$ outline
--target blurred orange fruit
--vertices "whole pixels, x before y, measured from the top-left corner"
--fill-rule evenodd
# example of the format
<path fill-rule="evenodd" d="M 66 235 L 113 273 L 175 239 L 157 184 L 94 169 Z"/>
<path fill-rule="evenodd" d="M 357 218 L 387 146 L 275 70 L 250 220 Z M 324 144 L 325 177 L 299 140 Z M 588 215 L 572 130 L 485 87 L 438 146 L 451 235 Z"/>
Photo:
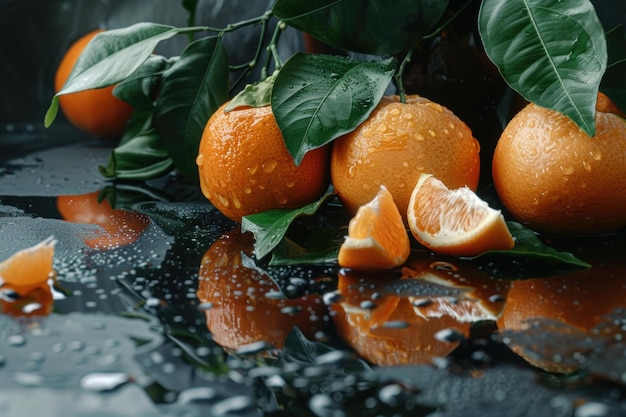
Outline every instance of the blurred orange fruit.
<path fill-rule="evenodd" d="M 343 267 L 368 270 L 393 268 L 403 264 L 410 255 L 410 245 L 409 236 L 393 198 L 385 186 L 381 185 L 379 191 L 372 201 L 360 207 L 354 217 L 350 220 L 348 228 L 348 235 L 340 248 L 338 255 L 338 264 Z"/>
<path fill-rule="evenodd" d="M 452 188 L 467 186 L 475 190 L 478 184 L 480 171 L 479 144 L 466 124 L 445 107 L 417 95 L 408 95 L 404 104 L 395 96 L 383 97 L 368 119 L 352 132 L 334 141 L 331 162 L 331 178 L 338 195 L 349 212 L 355 213 L 359 207 L 373 199 L 381 185 L 385 185 L 392 195 L 404 220 L 411 193 L 421 173 L 431 173 Z"/>
<path fill-rule="evenodd" d="M 596 135 L 592 138 L 579 129 L 572 120 L 558 112 L 532 104 L 526 106 L 506 126 L 497 144 L 494 154 L 492 171 L 495 188 L 505 208 L 518 220 L 534 230 L 554 234 L 590 234 L 607 232 L 626 226 L 626 121 L 615 112 L 619 111 L 608 98 L 600 93 L 596 108 Z"/>
<path fill-rule="evenodd" d="M 208 120 L 203 133 L 196 162 L 199 169 L 199 178 L 202 192 L 218 210 L 231 219 L 240 222 L 243 216 L 276 208 L 298 208 L 316 200 L 327 190 L 329 183 L 329 147 L 325 146 L 308 152 L 297 167 L 285 145 L 282 134 L 277 124 L 270 106 L 258 107 L 240 107 L 225 112 L 226 102 Z"/>
<path fill-rule="evenodd" d="M 54 247 L 57 242 L 54 238 L 50 237 L 35 245 L 17 252 L 7 259 L 0 263 L 0 284 L 4 285 L 6 284 L 21 288 L 22 292 L 26 292 L 29 288 L 38 286 L 56 275 L 53 267 Z"/>
<path fill-rule="evenodd" d="M 119 99 L 112 94 L 114 85 L 100 89 L 95 89 L 61 95 L 59 99 L 60 106 L 64 114 L 72 124 L 83 131 L 100 138 L 117 139 L 121 137 L 133 110 L 129 104 Z M 59 92 L 63 87 L 79 57 L 89 42 L 99 33 L 104 31 L 99 29 L 88 33 L 72 44 L 63 57 L 56 71 L 54 82 L 55 92 Z"/>
<path fill-rule="evenodd" d="M 85 236 L 84 241 L 87 246 L 96 249 L 110 249 L 130 244 L 137 240 L 141 234 L 150 224 L 150 218 L 140 213 L 119 209 L 113 209 L 108 199 L 99 200 L 99 191 L 97 191 L 79 195 L 62 195 L 57 197 L 56 202 L 58 210 L 64 220 L 76 223 L 97 225 L 102 227 L 101 231 Z"/>
<path fill-rule="evenodd" d="M 429 174 L 422 174 L 411 195 L 407 214 L 410 230 L 414 237 L 422 244 L 429 249 L 442 254 L 457 256 L 474 256 L 490 250 L 503 250 L 512 249 L 515 244 L 501 212 L 492 208 L 469 188 L 465 187 L 453 190 L 448 189 L 441 181 Z"/>
<path fill-rule="evenodd" d="M 54 304 L 54 296 L 53 298 L 51 283 L 45 281 L 37 284 L 25 286 L 20 286 L 9 284 L 2 285 L 2 292 L 13 291 L 17 294 L 17 298 L 12 300 L 8 297 L 0 297 L 0 312 L 15 317 L 20 317 L 47 316 L 52 312 Z"/>
<path fill-rule="evenodd" d="M 238 227 L 220 238 L 207 249 L 201 261 L 197 294 L 199 301 L 213 305 L 206 312 L 207 326 L 215 341 L 222 346 L 231 349 L 236 349 L 255 342 L 266 342 L 277 348 L 281 348 L 287 335 L 294 327 L 298 327 L 307 337 L 311 338 L 324 327 L 324 319 L 327 309 L 320 296 L 315 294 L 292 299 L 270 297 L 271 294 L 280 294 L 280 290 L 270 277 L 258 270 L 244 266 L 242 257 L 254 254 L 254 238 L 252 233 L 243 231 Z"/>

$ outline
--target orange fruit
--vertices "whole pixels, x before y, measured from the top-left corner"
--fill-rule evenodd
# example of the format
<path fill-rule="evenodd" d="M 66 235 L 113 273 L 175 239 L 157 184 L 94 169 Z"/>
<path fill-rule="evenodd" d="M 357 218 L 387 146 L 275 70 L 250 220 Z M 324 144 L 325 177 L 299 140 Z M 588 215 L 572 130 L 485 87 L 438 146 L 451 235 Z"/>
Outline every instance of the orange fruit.
<path fill-rule="evenodd" d="M 512 249 L 515 244 L 501 212 L 492 208 L 469 188 L 465 187 L 453 190 L 448 189 L 441 181 L 429 174 L 422 174 L 411 195 L 407 216 L 411 233 L 420 243 L 429 249 L 442 254 L 457 256 L 474 256 L 490 250 L 503 250 Z"/>
<path fill-rule="evenodd" d="M 110 203 L 106 198 L 99 202 L 99 191 L 78 195 L 61 195 L 56 198 L 57 209 L 64 220 L 76 223 L 97 225 L 101 227 L 100 231 L 85 236 L 84 241 L 87 246 L 96 249 L 111 249 L 133 243 L 150 224 L 150 218 L 140 213 L 119 209 L 113 209 Z"/>
<path fill-rule="evenodd" d="M 129 104 L 119 99 L 112 94 L 114 85 L 100 89 L 96 89 L 61 95 L 59 99 L 60 106 L 67 119 L 75 126 L 81 130 L 100 138 L 117 139 L 121 137 L 133 110 Z M 80 55 L 90 41 L 103 30 L 99 29 L 88 33 L 72 44 L 63 57 L 56 71 L 54 81 L 55 92 L 59 92 L 64 85 Z"/>
<path fill-rule="evenodd" d="M 256 107 L 239 107 L 227 112 L 225 110 L 226 102 L 208 120 L 203 133 L 196 162 L 199 169 L 199 179 L 202 192 L 217 209 L 231 219 L 240 222 L 243 216 L 276 208 L 299 208 L 318 199 L 327 190 L 329 183 L 329 147 L 325 146 L 308 152 L 297 167 L 294 162 L 285 145 L 282 134 L 277 124 L 270 106 Z"/>
<path fill-rule="evenodd" d="M 6 314 L 15 317 L 39 317 L 48 315 L 53 311 L 54 301 L 51 285 L 47 282 L 40 283 L 23 287 L 9 284 L 2 285 L 2 291 L 14 291 L 20 296 L 15 300 L 8 300 L 4 297 L 0 298 L 0 313 Z"/>
<path fill-rule="evenodd" d="M 207 249 L 201 261 L 197 294 L 199 300 L 203 303 L 211 303 L 212 307 L 206 310 L 206 324 L 214 340 L 222 346 L 231 349 L 236 349 L 248 344 L 264 341 L 279 349 L 283 346 L 285 338 L 294 327 L 298 327 L 310 339 L 324 326 L 327 309 L 320 296 L 316 294 L 291 299 L 268 297 L 272 293 L 279 293 L 279 289 L 270 277 L 256 269 L 246 267 L 243 263 L 243 255 L 252 256 L 254 252 L 254 238 L 251 232 L 242 232 L 241 227 L 237 227 L 220 238 Z"/>
<path fill-rule="evenodd" d="M 445 107 L 418 95 L 408 95 L 404 104 L 395 96 L 383 97 L 368 119 L 353 131 L 334 141 L 331 162 L 331 178 L 338 195 L 349 212 L 355 213 L 359 207 L 372 200 L 382 184 L 390 191 L 404 220 L 411 193 L 421 173 L 431 173 L 452 188 L 467 186 L 475 190 L 478 184 L 480 171 L 479 144 L 466 124 Z"/>
<path fill-rule="evenodd" d="M 19 251 L 0 263 L 0 284 L 5 285 L 9 285 L 22 288 L 24 292 L 29 288 L 38 286 L 56 275 L 53 267 L 54 247 L 57 241 L 53 238 L 49 237 L 36 245 Z"/>
<path fill-rule="evenodd" d="M 576 234 L 585 235 L 613 231 L 626 225 L 626 121 L 614 112 L 618 110 L 606 96 L 599 94 L 596 115 L 596 136 L 590 137 L 581 130 L 567 117 L 553 110 L 530 104 L 515 115 L 505 128 L 497 144 L 493 157 L 492 176 L 497 193 L 504 207 L 520 222 L 537 231 L 555 234 Z"/>
<path fill-rule="evenodd" d="M 408 259 L 410 252 L 409 236 L 397 207 L 391 195 L 384 185 L 381 185 L 378 193 L 373 200 L 359 208 L 355 216 L 350 220 L 348 228 L 348 235 L 340 248 L 338 255 L 338 264 L 343 267 L 357 269 L 384 269 L 393 268 L 401 265 Z"/>

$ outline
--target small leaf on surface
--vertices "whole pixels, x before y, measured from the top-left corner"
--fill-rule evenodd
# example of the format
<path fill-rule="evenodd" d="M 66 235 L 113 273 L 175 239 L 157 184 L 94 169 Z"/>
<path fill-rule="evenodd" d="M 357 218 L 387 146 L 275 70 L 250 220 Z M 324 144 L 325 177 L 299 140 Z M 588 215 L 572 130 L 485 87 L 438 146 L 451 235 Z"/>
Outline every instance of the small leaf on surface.
<path fill-rule="evenodd" d="M 327 201 L 335 196 L 334 194 L 327 194 L 318 200 L 303 207 L 294 210 L 286 209 L 274 209 L 246 216 L 242 218 L 242 230 L 253 232 L 255 239 L 255 254 L 257 259 L 261 259 L 270 253 L 283 239 L 288 229 L 292 223 L 297 217 L 305 215 L 312 215 Z"/>
<path fill-rule="evenodd" d="M 283 134 L 286 145 L 297 166 L 309 150 L 323 146 L 336 138 L 353 130 L 368 117 L 383 96 L 393 76 L 396 64 L 393 58 L 377 61 L 365 62 L 337 56 L 323 55 L 296 54 L 283 66 L 276 78 L 272 92 L 271 103 L 275 118 Z"/>
<path fill-rule="evenodd" d="M 590 136 L 595 136 L 595 108 L 597 92 L 607 64 L 607 49 L 603 27 L 591 2 L 587 0 L 573 2 L 546 0 L 483 0 L 478 17 L 479 32 L 488 56 L 496 64 L 507 83 L 526 99 L 536 104 L 565 114 Z"/>

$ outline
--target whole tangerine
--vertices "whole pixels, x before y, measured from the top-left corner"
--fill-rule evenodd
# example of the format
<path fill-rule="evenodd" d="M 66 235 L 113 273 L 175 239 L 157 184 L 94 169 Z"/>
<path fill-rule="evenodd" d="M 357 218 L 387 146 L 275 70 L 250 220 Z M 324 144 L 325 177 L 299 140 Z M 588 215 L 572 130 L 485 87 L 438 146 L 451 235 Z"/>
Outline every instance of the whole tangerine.
<path fill-rule="evenodd" d="M 329 147 L 325 146 L 309 151 L 297 166 L 284 143 L 283 137 L 270 106 L 254 107 L 245 106 L 226 111 L 227 101 L 209 119 L 203 132 L 196 161 L 199 172 L 199 180 L 202 192 L 218 210 L 231 219 L 240 222 L 243 216 L 276 208 L 299 208 L 318 199 L 327 189 L 330 181 L 329 166 Z"/>
<path fill-rule="evenodd" d="M 504 129 L 494 152 L 492 172 L 495 189 L 503 205 L 513 217 L 538 232 L 567 235 L 585 235 L 609 232 L 626 226 L 626 123 L 622 117 L 615 113 L 616 108 L 606 96 L 600 94 L 596 110 L 596 135 L 591 137 L 581 130 L 571 119 L 560 113 L 531 103 L 514 116 Z"/>
<path fill-rule="evenodd" d="M 418 95 L 408 95 L 403 104 L 398 96 L 383 97 L 368 119 L 353 131 L 339 138 L 334 142 L 331 160 L 331 179 L 340 199 L 349 212 L 355 213 L 360 206 L 372 200 L 382 184 L 391 192 L 405 223 L 410 196 L 421 174 L 426 173 L 434 175 L 450 188 L 467 186 L 473 190 L 477 188 L 480 172 L 479 145 L 468 126 L 446 107 Z"/>
<path fill-rule="evenodd" d="M 59 96 L 59 104 L 66 118 L 75 126 L 81 130 L 100 138 L 111 139 L 116 139 L 120 138 L 133 111 L 131 106 L 113 95 L 114 85 L 106 88 L 87 90 Z M 72 44 L 65 54 L 60 63 L 55 74 L 54 84 L 56 94 L 62 89 L 79 57 L 89 42 L 99 33 L 104 32 L 101 28 L 85 34 Z"/>

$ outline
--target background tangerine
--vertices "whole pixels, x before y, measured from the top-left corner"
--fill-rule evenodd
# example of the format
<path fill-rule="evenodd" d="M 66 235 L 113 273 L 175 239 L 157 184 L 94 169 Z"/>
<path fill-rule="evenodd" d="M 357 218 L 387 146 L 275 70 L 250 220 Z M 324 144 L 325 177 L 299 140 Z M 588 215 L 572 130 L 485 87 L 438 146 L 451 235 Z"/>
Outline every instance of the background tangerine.
<path fill-rule="evenodd" d="M 133 110 L 129 104 L 119 99 L 112 94 L 114 85 L 100 89 L 88 90 L 60 96 L 59 103 L 62 110 L 67 119 L 75 126 L 81 130 L 100 138 L 115 139 L 121 137 Z M 60 92 L 80 55 L 90 41 L 99 33 L 104 31 L 101 29 L 97 29 L 83 36 L 70 46 L 60 63 L 55 74 L 54 84 L 55 92 Z"/>

